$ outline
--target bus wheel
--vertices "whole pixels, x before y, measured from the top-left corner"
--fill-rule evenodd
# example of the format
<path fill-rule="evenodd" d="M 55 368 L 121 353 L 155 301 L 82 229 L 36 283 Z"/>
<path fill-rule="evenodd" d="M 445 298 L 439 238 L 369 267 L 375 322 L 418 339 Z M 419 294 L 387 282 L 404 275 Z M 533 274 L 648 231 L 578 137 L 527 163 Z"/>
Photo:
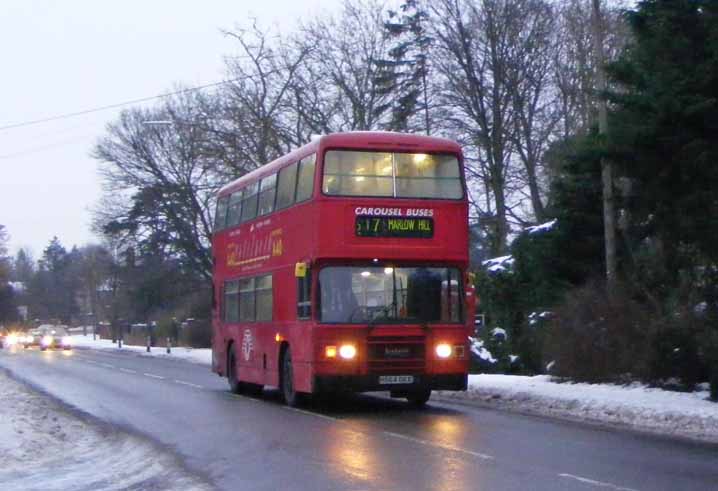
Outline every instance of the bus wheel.
<path fill-rule="evenodd" d="M 227 357 L 227 374 L 229 386 L 232 393 L 239 394 L 242 388 L 242 385 L 238 378 L 235 351 L 234 344 L 232 344 L 229 349 Z"/>
<path fill-rule="evenodd" d="M 431 389 L 423 389 L 411 393 L 407 395 L 407 399 L 409 403 L 417 407 L 422 407 L 429 401 L 431 394 Z"/>
<path fill-rule="evenodd" d="M 292 365 L 291 352 L 289 347 L 287 347 L 282 358 L 281 389 L 286 404 L 291 407 L 297 407 L 301 402 L 301 395 L 295 391 L 293 383 L 293 369 Z"/>

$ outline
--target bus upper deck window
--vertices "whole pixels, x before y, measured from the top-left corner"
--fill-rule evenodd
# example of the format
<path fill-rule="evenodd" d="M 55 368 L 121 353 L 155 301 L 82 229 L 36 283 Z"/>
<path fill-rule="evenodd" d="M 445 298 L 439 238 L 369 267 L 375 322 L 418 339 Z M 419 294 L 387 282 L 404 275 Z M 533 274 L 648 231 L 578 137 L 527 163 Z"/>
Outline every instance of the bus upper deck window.
<path fill-rule="evenodd" d="M 359 196 L 392 196 L 393 192 L 392 179 L 392 153 L 349 151 L 328 151 L 325 157 L 323 186 L 324 193 L 332 195 Z"/>
<path fill-rule="evenodd" d="M 214 229 L 217 231 L 225 228 L 227 212 L 229 200 L 229 196 L 223 196 L 217 200 L 217 204 L 216 208 L 215 217 Z"/>
<path fill-rule="evenodd" d="M 274 210 L 276 187 L 276 174 L 269 175 L 261 180 L 259 195 L 257 216 L 261 216 L 270 213 Z"/>
<path fill-rule="evenodd" d="M 462 197 L 463 193 L 458 161 L 456 157 L 452 155 L 406 154 L 396 153 L 395 157 L 396 173 L 396 196 L 401 197 L 417 197 L 458 199 Z"/>
<path fill-rule="evenodd" d="M 330 150 L 325 156 L 323 183 L 323 192 L 330 195 L 423 198 L 458 199 L 463 198 L 463 190 L 458 159 L 455 155 L 440 154 L 370 152 Z"/>
<path fill-rule="evenodd" d="M 236 225 L 239 223 L 241 215 L 242 199 L 243 192 L 244 191 L 240 190 L 233 193 L 230 198 L 228 208 L 226 222 L 226 226 L 229 227 Z"/>
<path fill-rule="evenodd" d="M 295 192 L 296 188 L 296 179 L 298 164 L 297 162 L 280 170 L 278 175 L 276 209 L 280 210 L 290 206 L 294 203 Z"/>
<path fill-rule="evenodd" d="M 255 218 L 257 214 L 257 198 L 259 183 L 255 182 L 244 188 L 242 202 L 242 206 L 241 221 L 243 222 Z"/>
<path fill-rule="evenodd" d="M 307 200 L 312 196 L 314 187 L 315 161 L 315 155 L 308 156 L 300 161 L 297 179 L 296 200 L 297 203 Z"/>

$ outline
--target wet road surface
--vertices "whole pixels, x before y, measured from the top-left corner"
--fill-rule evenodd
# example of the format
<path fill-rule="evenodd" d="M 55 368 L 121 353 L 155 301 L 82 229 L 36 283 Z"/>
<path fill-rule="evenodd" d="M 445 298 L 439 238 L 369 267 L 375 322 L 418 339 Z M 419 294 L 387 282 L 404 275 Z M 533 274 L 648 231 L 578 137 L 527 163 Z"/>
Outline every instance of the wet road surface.
<path fill-rule="evenodd" d="M 296 410 L 282 405 L 277 390 L 267 390 L 257 398 L 229 394 L 225 380 L 213 375 L 206 366 L 162 358 L 145 357 L 134 353 L 85 350 L 47 351 L 17 349 L 0 351 L 0 367 L 9 370 L 15 378 L 27 382 L 83 412 L 146 436 L 180 457 L 190 469 L 209 477 L 220 490 L 490 490 L 617 490 L 621 491 L 686 490 L 718 490 L 718 447 L 685 442 L 434 401 L 424 409 L 415 409 L 400 400 L 368 396 L 350 396 Z"/>

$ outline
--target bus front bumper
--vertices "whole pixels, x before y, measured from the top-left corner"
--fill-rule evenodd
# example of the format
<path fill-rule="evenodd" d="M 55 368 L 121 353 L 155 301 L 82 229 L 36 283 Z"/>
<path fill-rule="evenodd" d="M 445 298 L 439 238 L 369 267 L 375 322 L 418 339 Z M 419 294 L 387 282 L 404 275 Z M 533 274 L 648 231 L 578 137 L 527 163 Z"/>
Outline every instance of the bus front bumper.
<path fill-rule="evenodd" d="M 411 382 L 393 383 L 391 378 L 385 376 L 373 375 L 318 375 L 314 377 L 314 392 L 339 392 L 343 391 L 360 392 L 382 391 L 403 392 L 410 392 L 424 389 L 439 390 L 466 391 L 467 387 L 468 375 L 464 374 L 430 374 L 412 375 Z"/>

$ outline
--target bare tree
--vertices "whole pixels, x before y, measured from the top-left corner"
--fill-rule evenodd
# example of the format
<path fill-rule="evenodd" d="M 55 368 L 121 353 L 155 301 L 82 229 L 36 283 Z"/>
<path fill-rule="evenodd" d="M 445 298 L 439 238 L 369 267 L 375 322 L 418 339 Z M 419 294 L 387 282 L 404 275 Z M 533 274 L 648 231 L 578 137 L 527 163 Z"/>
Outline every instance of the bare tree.
<path fill-rule="evenodd" d="M 572 135 L 585 133 L 593 125 L 597 124 L 597 66 L 595 62 L 592 25 L 592 0 L 567 0 L 557 5 L 556 40 L 556 48 L 554 52 L 554 80 L 560 95 L 560 101 L 557 108 L 561 112 L 562 136 L 566 138 Z M 629 30 L 623 18 L 623 11 L 626 7 L 625 0 L 613 0 L 605 3 L 603 11 L 602 31 L 604 58 L 608 62 L 616 59 L 628 41 L 630 35 Z"/>
<path fill-rule="evenodd" d="M 509 229 L 508 219 L 509 207 L 507 192 L 507 181 L 514 150 L 510 135 L 513 130 L 513 94 L 510 73 L 513 57 L 515 26 L 521 19 L 513 19 L 512 0 L 440 0 L 433 5 L 436 45 L 436 62 L 443 79 L 441 99 L 448 112 L 445 124 L 467 147 L 468 174 L 482 187 L 483 201 L 474 201 L 485 224 L 489 226 L 492 254 L 501 254 L 507 250 Z"/>
<path fill-rule="evenodd" d="M 215 106 L 211 128 L 219 147 L 225 152 L 224 161 L 227 168 L 233 171 L 235 177 L 260 166 L 287 152 L 291 147 L 303 142 L 296 132 L 296 108 L 291 107 L 289 100 L 293 93 L 299 68 L 305 61 L 309 48 L 297 44 L 278 35 L 271 35 L 255 23 L 248 29 L 240 29 L 225 33 L 236 40 L 239 50 L 235 56 L 226 58 L 231 81 L 221 92 Z"/>
<path fill-rule="evenodd" d="M 556 26 L 554 8 L 543 0 L 529 0 L 523 1 L 507 2 L 507 9 L 511 10 L 506 20 L 514 31 L 511 35 L 513 39 L 514 48 L 511 52 L 511 58 L 507 62 L 512 97 L 511 110 L 513 127 L 508 133 L 508 138 L 512 141 L 515 152 L 522 164 L 522 171 L 517 176 L 521 187 L 528 190 L 531 207 L 531 217 L 538 222 L 545 219 L 543 201 L 545 193 L 542 178 L 545 174 L 543 166 L 544 155 L 555 133 L 556 126 L 560 119 L 560 112 L 556 108 L 558 95 L 551 77 L 553 66 L 552 54 L 555 50 L 555 40 L 553 33 Z"/>
<path fill-rule="evenodd" d="M 313 47 L 307 59 L 307 65 L 304 71 L 303 87 L 313 98 L 315 102 L 304 109 L 321 108 L 318 113 L 303 113 L 304 118 L 317 128 L 333 131 L 364 130 L 381 129 L 387 124 L 390 108 L 387 103 L 391 96 L 384 91 L 378 82 L 376 61 L 386 58 L 391 42 L 384 34 L 384 16 L 382 4 L 372 0 L 345 0 L 340 14 L 315 19 L 302 25 L 301 38 L 305 45 Z M 318 94 L 310 87 L 316 85 L 322 89 Z M 320 120 L 316 118 L 320 115 L 324 117 Z M 323 100 L 316 100 L 318 95 Z"/>
<path fill-rule="evenodd" d="M 168 99 L 162 107 L 154 110 L 134 109 L 123 112 L 117 121 L 108 125 L 107 135 L 100 140 L 93 151 L 93 157 L 102 162 L 101 171 L 106 195 L 130 197 L 129 201 L 115 202 L 112 209 L 99 211 L 97 218 L 101 221 L 104 233 L 124 235 L 181 258 L 188 268 L 207 280 L 211 278 L 211 259 L 209 249 L 211 234 L 211 206 L 214 195 L 219 186 L 216 162 L 206 154 L 206 131 L 202 124 L 194 124 L 202 119 L 196 111 L 198 94 L 191 93 Z M 158 120 L 168 124 L 149 124 Z"/>

